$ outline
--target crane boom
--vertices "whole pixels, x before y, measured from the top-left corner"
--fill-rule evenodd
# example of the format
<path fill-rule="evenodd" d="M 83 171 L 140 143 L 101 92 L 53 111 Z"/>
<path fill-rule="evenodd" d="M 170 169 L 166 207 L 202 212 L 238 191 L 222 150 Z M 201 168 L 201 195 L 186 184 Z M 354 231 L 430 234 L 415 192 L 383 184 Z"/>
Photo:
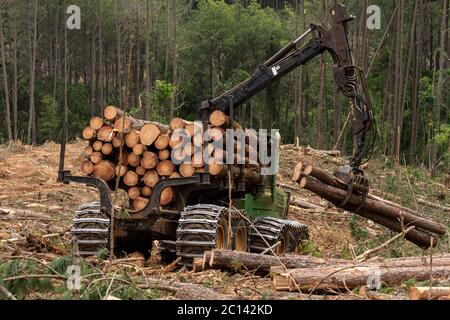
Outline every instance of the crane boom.
<path fill-rule="evenodd" d="M 264 63 L 258 67 L 251 77 L 214 99 L 203 102 L 199 112 L 200 119 L 206 121 L 212 111 L 219 110 L 229 115 L 235 107 L 239 106 L 261 91 L 274 83 L 298 67 L 304 65 L 317 56 L 326 51 L 330 54 L 334 62 L 333 69 L 335 81 L 341 93 L 349 98 L 352 115 L 353 134 L 356 140 L 356 151 L 350 162 L 351 169 L 361 174 L 360 167 L 367 153 L 365 140 L 367 133 L 373 126 L 374 120 L 371 103 L 364 77 L 354 63 L 348 39 L 347 23 L 355 18 L 348 15 L 343 5 L 336 5 L 330 11 L 332 22 L 331 28 L 327 30 L 320 26 L 312 24 L 306 32 L 294 41 L 291 42 Z M 310 33 L 316 34 L 306 45 L 300 46 L 301 41 Z"/>

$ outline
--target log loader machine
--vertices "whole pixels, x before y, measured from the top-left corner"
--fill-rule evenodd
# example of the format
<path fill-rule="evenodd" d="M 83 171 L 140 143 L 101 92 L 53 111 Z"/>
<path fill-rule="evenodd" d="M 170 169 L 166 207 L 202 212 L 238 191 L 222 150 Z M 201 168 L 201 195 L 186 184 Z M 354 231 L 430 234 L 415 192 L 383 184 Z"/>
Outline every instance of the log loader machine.
<path fill-rule="evenodd" d="M 113 235 L 115 251 L 124 250 L 128 252 L 138 250 L 148 253 L 154 239 L 158 240 L 162 259 L 171 259 L 179 255 L 181 264 L 190 265 L 195 257 L 202 257 L 204 251 L 216 248 L 226 248 L 242 251 L 282 254 L 288 252 L 299 252 L 302 241 L 309 238 L 308 226 L 288 219 L 290 193 L 277 188 L 275 175 L 262 176 L 257 186 L 246 183 L 245 178 L 216 178 L 209 175 L 207 164 L 204 173 L 197 173 L 191 177 L 160 180 L 154 187 L 149 203 L 140 212 L 114 207 L 111 190 L 115 187 L 99 178 L 75 176 L 64 169 L 67 127 L 65 122 L 62 137 L 58 181 L 64 183 L 80 183 L 95 187 L 99 191 L 100 201 L 81 205 L 76 212 L 71 231 L 77 253 L 82 256 L 96 255 L 100 250 L 110 250 L 110 236 Z M 233 118 L 233 110 L 298 67 L 305 64 L 315 57 L 325 52 L 330 54 L 334 63 L 333 70 L 336 83 L 341 92 L 349 98 L 352 115 L 353 132 L 356 140 L 356 150 L 348 165 L 337 170 L 335 174 L 342 180 L 347 182 L 350 189 L 364 194 L 368 192 L 368 183 L 361 166 L 373 146 L 366 146 L 366 137 L 374 125 L 371 103 L 364 77 L 354 63 L 348 39 L 347 23 L 355 18 L 347 14 L 344 5 L 337 5 L 330 10 L 332 22 L 330 30 L 326 30 L 321 26 L 312 24 L 304 34 L 284 47 L 259 67 L 250 78 L 214 99 L 203 102 L 198 111 L 198 117 L 205 127 L 211 112 L 218 109 Z M 160 205 L 161 191 L 170 186 L 177 194 L 175 203 L 168 209 Z M 313 34 L 312 39 L 302 46 L 303 41 L 309 34 Z"/>

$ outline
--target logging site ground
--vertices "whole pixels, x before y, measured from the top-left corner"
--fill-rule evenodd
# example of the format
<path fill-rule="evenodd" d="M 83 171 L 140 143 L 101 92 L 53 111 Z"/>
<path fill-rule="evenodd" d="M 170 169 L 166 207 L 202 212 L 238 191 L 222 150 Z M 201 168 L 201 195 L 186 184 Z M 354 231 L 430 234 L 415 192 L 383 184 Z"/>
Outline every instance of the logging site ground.
<path fill-rule="evenodd" d="M 76 184 L 64 185 L 56 182 L 59 157 L 59 144 L 47 143 L 41 146 L 10 145 L 0 147 L 0 274 L 5 280 L 14 281 L 14 293 L 21 299 L 57 299 L 70 298 L 73 293 L 67 289 L 65 278 L 55 274 L 65 274 L 67 268 L 72 262 L 70 230 L 75 209 L 79 204 L 96 200 L 98 196 L 94 188 Z M 407 288 L 421 284 L 413 279 L 392 287 L 384 286 L 379 290 L 369 293 L 359 288 L 351 290 L 327 291 L 316 293 L 283 292 L 273 290 L 270 276 L 256 274 L 250 270 L 238 273 L 230 271 L 208 270 L 193 272 L 175 265 L 162 264 L 155 248 L 147 261 L 131 256 L 110 262 L 106 257 L 92 257 L 80 263 L 83 275 L 103 274 L 100 279 L 83 282 L 82 299 L 118 298 L 123 299 L 408 299 Z M 353 214 L 337 209 L 322 199 L 306 190 L 301 190 L 291 180 L 293 169 L 299 159 L 307 159 L 320 168 L 331 171 L 336 167 L 345 163 L 345 159 L 313 152 L 290 145 L 282 145 L 278 181 L 281 187 L 291 192 L 291 204 L 288 218 L 309 225 L 310 239 L 303 247 L 303 254 L 328 259 L 334 258 L 352 260 L 361 254 L 384 243 L 396 234 L 387 229 Z M 426 170 L 396 165 L 384 159 L 374 159 L 366 169 L 370 182 L 372 194 L 397 202 L 420 212 L 423 216 L 446 226 L 450 225 L 449 207 L 450 191 L 444 184 L 444 177 L 430 177 Z M 439 244 L 431 251 L 425 251 L 402 239 L 397 240 L 372 255 L 371 260 L 412 256 L 434 256 L 449 252 L 450 246 L 448 236 L 439 237 Z M 78 175 L 82 157 L 81 151 L 87 142 L 76 141 L 67 145 L 66 158 L 66 168 Z M 433 279 L 433 285 L 449 287 L 448 279 Z M 299 203 L 312 203 L 312 209 L 303 209 Z M 48 273 L 49 266 L 55 272 L 51 276 L 37 277 Z M 425 286 L 432 285 L 425 280 Z M 16 261 L 10 257 L 19 257 Z"/>

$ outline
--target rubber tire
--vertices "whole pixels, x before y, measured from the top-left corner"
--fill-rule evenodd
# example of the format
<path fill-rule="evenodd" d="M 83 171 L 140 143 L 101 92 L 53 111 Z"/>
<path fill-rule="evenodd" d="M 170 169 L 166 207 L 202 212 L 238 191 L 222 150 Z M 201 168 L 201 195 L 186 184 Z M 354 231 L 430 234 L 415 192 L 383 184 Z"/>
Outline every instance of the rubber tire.
<path fill-rule="evenodd" d="M 232 222 L 233 235 L 232 242 L 232 250 L 244 252 L 248 252 L 249 248 L 248 243 L 248 229 L 245 220 L 241 219 L 238 219 Z M 238 231 L 239 233 L 241 238 L 240 245 L 238 245 Z"/>

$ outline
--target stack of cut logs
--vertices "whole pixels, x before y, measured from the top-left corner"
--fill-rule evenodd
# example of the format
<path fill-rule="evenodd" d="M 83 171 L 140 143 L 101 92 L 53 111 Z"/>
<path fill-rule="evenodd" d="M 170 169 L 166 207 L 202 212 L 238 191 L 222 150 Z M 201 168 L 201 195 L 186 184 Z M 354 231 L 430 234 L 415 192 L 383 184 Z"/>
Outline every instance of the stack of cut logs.
<path fill-rule="evenodd" d="M 171 119 L 169 126 L 156 122 L 142 120 L 133 118 L 114 106 L 107 106 L 103 113 L 103 118 L 97 116 L 91 117 L 89 126 L 84 129 L 82 133 L 83 138 L 89 141 L 89 145 L 84 148 L 85 159 L 81 165 L 81 171 L 85 174 L 101 178 L 113 188 L 116 181 L 115 177 L 120 177 L 119 187 L 127 192 L 134 210 L 139 211 L 146 207 L 152 193 L 152 189 L 160 179 L 166 179 L 192 176 L 197 172 L 205 172 L 203 131 L 201 125 L 178 118 Z M 235 150 L 245 150 L 245 165 L 226 165 L 226 128 L 240 128 L 238 124 L 233 121 L 221 111 L 213 111 L 209 119 L 208 132 L 209 141 L 223 142 L 224 149 L 214 148 L 213 144 L 209 143 L 207 149 L 209 157 L 208 166 L 209 173 L 214 177 L 222 177 L 230 173 L 233 178 L 243 174 L 248 184 L 255 184 L 260 181 L 259 164 L 249 164 L 249 154 L 256 151 L 250 147 L 247 141 L 243 147 L 235 138 L 234 145 Z M 160 202 L 162 206 L 169 206 L 174 200 L 174 191 L 170 188 L 166 188 L 161 195 Z M 236 161 L 240 160 L 239 153 L 234 156 Z"/>
<path fill-rule="evenodd" d="M 422 248 L 428 248 L 437 244 L 437 238 L 432 234 L 445 235 L 447 231 L 446 227 L 433 221 L 421 217 L 419 213 L 411 209 L 375 196 L 369 193 L 366 198 L 355 192 L 348 194 L 348 186 L 339 179 L 325 171 L 301 161 L 297 165 L 294 170 L 293 181 L 298 182 L 301 187 L 311 191 L 325 199 L 347 211 L 353 212 L 399 233 L 405 232 L 405 238 Z M 408 233 L 405 229 L 409 229 Z"/>

